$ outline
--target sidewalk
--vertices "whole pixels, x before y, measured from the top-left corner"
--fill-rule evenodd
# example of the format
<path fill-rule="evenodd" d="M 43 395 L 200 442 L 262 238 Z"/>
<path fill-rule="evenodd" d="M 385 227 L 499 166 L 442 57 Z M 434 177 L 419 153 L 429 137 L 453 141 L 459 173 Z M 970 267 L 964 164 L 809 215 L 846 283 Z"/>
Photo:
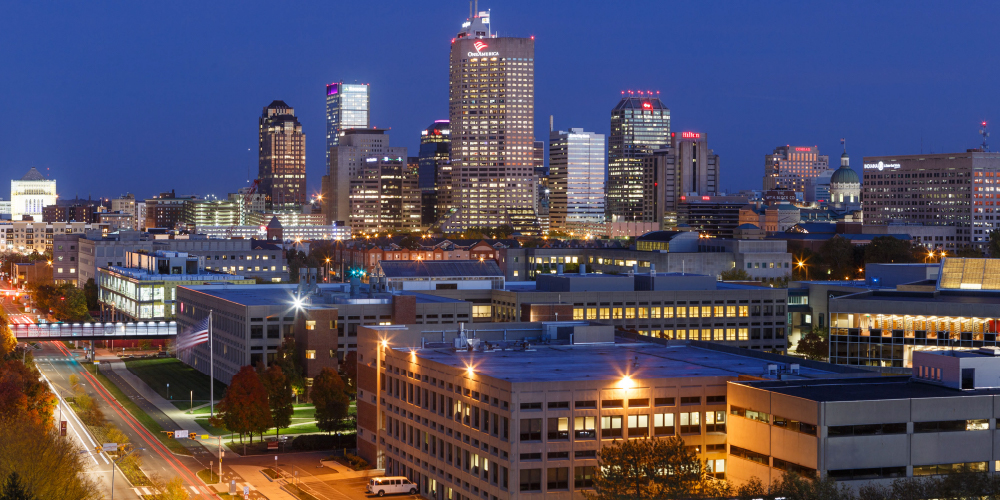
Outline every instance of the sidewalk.
<path fill-rule="evenodd" d="M 151 403 L 177 425 L 178 429 L 183 429 L 203 435 L 210 434 L 195 421 L 195 414 L 188 414 L 178 408 L 160 395 L 127 369 L 125 363 L 105 349 L 98 349 L 95 353 L 96 359 L 100 361 L 99 367 L 102 371 L 109 368 L 127 382 L 145 399 Z M 214 455 L 218 456 L 218 446 L 217 441 L 204 441 L 200 439 L 196 441 Z M 233 453 L 224 443 L 223 448 Z"/>

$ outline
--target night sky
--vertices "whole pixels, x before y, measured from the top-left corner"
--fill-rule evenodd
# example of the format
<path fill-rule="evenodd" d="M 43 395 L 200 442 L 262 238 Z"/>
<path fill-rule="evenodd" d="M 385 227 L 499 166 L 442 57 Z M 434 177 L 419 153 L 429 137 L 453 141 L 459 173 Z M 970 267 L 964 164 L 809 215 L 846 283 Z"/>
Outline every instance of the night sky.
<path fill-rule="evenodd" d="M 308 188 L 315 193 L 325 169 L 325 84 L 341 79 L 372 84 L 372 124 L 391 129 L 392 145 L 407 146 L 415 157 L 421 128 L 447 116 L 448 44 L 470 11 L 465 1 L 123 2 L 57 2 L 9 0 L 0 4 L 0 95 L 4 100 L 4 119 L 0 121 L 0 196 L 9 200 L 8 178 L 19 178 L 32 166 L 58 180 L 60 197 L 115 197 L 128 191 L 144 198 L 174 188 L 179 194 L 224 195 L 246 184 L 248 166 L 256 178 L 257 120 L 263 107 L 276 98 L 294 106 L 307 134 Z M 1000 121 L 997 96 L 1000 67 L 997 50 L 1000 3 L 880 2 L 651 2 L 483 0 L 479 9 L 491 9 L 493 28 L 505 36 L 536 36 L 536 138 L 547 138 L 549 114 L 554 114 L 557 129 L 576 127 L 608 134 L 610 112 L 624 89 L 657 90 L 672 113 L 673 129 L 708 133 L 710 147 L 721 155 L 722 189 L 760 189 L 765 155 L 779 145 L 816 145 L 836 163 L 844 136 L 856 170 L 865 155 L 963 151 L 979 144 L 978 121 Z"/>

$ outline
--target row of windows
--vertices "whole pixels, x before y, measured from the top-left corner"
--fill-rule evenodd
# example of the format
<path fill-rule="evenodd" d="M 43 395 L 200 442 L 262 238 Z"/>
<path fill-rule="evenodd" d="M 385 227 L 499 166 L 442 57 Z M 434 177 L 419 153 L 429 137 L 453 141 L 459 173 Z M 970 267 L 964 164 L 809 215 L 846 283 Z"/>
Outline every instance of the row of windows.
<path fill-rule="evenodd" d="M 702 422 L 706 432 L 719 433 L 726 433 L 726 411 L 711 411 L 703 412 L 691 412 L 626 415 L 588 416 L 573 417 L 571 429 L 569 417 L 548 418 L 546 437 L 548 441 L 570 440 L 571 432 L 575 440 L 597 439 L 597 419 L 600 418 L 600 439 L 606 439 L 646 437 L 651 435 L 662 436 L 673 436 L 678 431 L 682 434 L 702 434 Z M 520 419 L 519 438 L 522 442 L 534 441 L 542 441 L 543 431 L 543 419 L 539 418 Z"/>

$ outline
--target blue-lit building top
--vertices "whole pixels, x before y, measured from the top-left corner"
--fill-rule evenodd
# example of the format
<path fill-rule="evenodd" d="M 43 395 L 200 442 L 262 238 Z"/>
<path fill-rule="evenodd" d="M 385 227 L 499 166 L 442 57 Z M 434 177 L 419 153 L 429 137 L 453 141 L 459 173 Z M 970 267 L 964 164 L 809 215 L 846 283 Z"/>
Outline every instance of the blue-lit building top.
<path fill-rule="evenodd" d="M 327 160 L 329 160 L 329 148 L 339 145 L 339 138 L 342 131 L 349 129 L 370 127 L 370 84 L 346 84 L 341 81 L 326 85 L 326 99 L 327 131 L 326 138 Z"/>

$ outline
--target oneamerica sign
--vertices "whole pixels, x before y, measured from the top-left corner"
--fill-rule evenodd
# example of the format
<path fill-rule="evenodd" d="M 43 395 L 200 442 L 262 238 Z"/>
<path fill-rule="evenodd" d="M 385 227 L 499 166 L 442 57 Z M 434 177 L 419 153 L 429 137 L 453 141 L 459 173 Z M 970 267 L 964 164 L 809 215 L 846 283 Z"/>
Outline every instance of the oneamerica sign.
<path fill-rule="evenodd" d="M 471 52 L 471 51 L 467 53 L 468 58 L 469 57 L 486 57 L 499 56 L 499 52 Z"/>
<path fill-rule="evenodd" d="M 881 171 L 885 169 L 897 169 L 902 166 L 898 163 L 884 163 L 882 160 L 877 163 L 864 163 L 864 169 L 875 169 Z"/>

